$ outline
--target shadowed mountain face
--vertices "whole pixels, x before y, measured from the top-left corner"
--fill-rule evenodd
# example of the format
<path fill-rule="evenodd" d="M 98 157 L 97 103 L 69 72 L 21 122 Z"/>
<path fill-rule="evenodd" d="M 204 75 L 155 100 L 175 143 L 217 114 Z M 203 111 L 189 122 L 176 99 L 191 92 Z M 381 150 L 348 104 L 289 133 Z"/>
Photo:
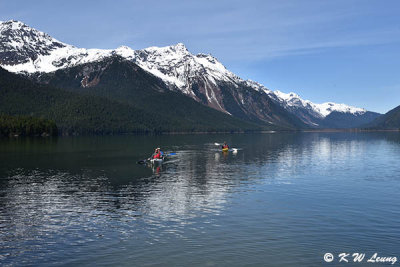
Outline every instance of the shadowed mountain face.
<path fill-rule="evenodd" d="M 364 127 L 376 129 L 400 129 L 400 106 L 399 106 L 395 108 L 386 113 L 387 114 L 382 115 L 369 124 L 364 125 Z"/>
<path fill-rule="evenodd" d="M 127 96 L 124 102 L 118 91 L 113 92 L 112 84 L 118 84 L 118 80 L 108 80 L 107 88 L 112 89 L 99 89 L 98 93 L 88 92 L 94 87 L 83 87 L 81 92 L 66 91 L 50 85 L 38 84 L 22 76 L 10 73 L 0 67 L 0 113 L 10 115 L 26 115 L 54 120 L 62 133 L 69 134 L 105 134 L 186 131 L 190 132 L 207 131 L 233 131 L 262 130 L 260 126 L 237 119 L 209 108 L 190 99 L 181 106 L 179 102 L 188 97 L 172 92 L 162 87 L 155 86 L 148 88 L 145 80 L 141 80 L 142 97 L 135 101 Z M 134 105 L 141 101 L 152 104 Z M 156 101 L 144 101 L 149 98 Z M 128 73 L 119 72 L 124 76 Z M 149 74 L 149 78 L 155 77 Z"/>
<path fill-rule="evenodd" d="M 367 111 L 365 113 L 359 114 L 354 114 L 339 112 L 333 112 L 331 113 L 320 122 L 320 127 L 325 128 L 356 128 L 361 126 L 372 121 L 380 116 L 381 116 L 381 114 L 373 112 Z"/>

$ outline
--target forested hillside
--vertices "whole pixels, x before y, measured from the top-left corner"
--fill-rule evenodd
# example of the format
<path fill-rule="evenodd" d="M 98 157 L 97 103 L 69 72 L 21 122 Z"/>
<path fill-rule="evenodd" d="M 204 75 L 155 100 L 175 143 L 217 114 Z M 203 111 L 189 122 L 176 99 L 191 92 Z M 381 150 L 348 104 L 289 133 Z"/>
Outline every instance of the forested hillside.
<path fill-rule="evenodd" d="M 260 126 L 242 121 L 206 107 L 194 101 L 184 103 L 179 108 L 175 98 L 169 98 L 169 92 L 165 95 L 160 94 L 157 102 L 164 97 L 170 101 L 169 112 L 161 104 L 158 109 L 149 108 L 145 105 L 141 106 L 135 105 L 126 101 L 119 101 L 115 98 L 86 94 L 79 92 L 70 92 L 48 85 L 41 85 L 19 75 L 10 73 L 0 67 L 0 113 L 8 115 L 25 115 L 54 120 L 62 134 L 107 134 L 168 132 L 181 131 L 193 132 L 206 131 L 241 131 L 262 129 Z"/>

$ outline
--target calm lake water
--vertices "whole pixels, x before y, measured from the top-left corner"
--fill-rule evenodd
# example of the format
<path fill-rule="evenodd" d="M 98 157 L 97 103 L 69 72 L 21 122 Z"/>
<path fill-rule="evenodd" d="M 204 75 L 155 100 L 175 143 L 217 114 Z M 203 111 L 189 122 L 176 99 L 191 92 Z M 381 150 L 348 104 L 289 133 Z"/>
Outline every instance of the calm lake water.
<path fill-rule="evenodd" d="M 337 254 L 360 252 L 369 257 L 375 252 L 382 256 L 393 256 L 400 257 L 400 132 L 387 133 L 284 133 L 262 134 L 89 137 L 64 137 L 53 139 L 26 139 L 0 140 L 0 265 L 23 265 L 146 266 L 320 266 L 324 264 L 324 254 L 330 252 L 335 256 L 333 264 L 338 263 Z M 148 157 L 158 145 L 166 152 L 176 153 L 161 169 L 155 169 L 137 164 L 138 160 Z M 223 154 L 214 143 L 226 141 L 239 151 L 235 153 Z"/>

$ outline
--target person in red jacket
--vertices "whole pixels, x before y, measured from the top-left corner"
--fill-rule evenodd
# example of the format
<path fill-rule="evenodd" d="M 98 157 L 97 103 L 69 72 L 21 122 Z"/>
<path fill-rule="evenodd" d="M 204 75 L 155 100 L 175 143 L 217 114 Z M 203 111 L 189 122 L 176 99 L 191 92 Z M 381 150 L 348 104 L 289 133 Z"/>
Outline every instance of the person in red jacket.
<path fill-rule="evenodd" d="M 160 150 L 160 148 L 156 148 L 154 153 L 153 154 L 151 158 L 154 159 L 160 159 L 162 158 L 162 154 Z"/>

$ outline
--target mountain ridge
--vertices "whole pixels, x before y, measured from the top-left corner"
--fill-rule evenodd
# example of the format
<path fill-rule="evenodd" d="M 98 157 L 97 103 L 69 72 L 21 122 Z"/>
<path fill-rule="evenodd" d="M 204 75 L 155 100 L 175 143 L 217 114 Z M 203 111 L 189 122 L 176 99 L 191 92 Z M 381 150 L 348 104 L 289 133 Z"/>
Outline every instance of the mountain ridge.
<path fill-rule="evenodd" d="M 362 126 L 366 127 L 364 128 L 375 129 L 379 129 L 396 130 L 400 130 L 400 105 L 390 110 L 386 113 L 368 124 Z"/>
<path fill-rule="evenodd" d="M 79 48 L 61 42 L 42 32 L 36 30 L 18 21 L 7 21 L 0 24 L 1 36 L 10 36 L 14 38 L 5 40 L 0 47 L 0 65 L 12 72 L 34 73 L 41 72 L 47 73 L 88 63 L 99 61 L 109 57 L 117 55 L 133 62 L 146 71 L 163 80 L 170 90 L 180 92 L 207 106 L 231 115 L 245 113 L 249 116 L 254 116 L 265 122 L 271 122 L 271 116 L 264 115 L 268 110 L 262 112 L 258 111 L 262 105 L 268 105 L 270 99 L 310 127 L 319 127 L 323 125 L 322 121 L 332 112 L 340 112 L 351 115 L 356 118 L 367 113 L 367 110 L 330 102 L 319 104 L 315 104 L 310 101 L 301 99 L 297 94 L 292 93 L 286 94 L 279 91 L 273 91 L 261 84 L 250 80 L 245 80 L 230 71 L 213 56 L 201 53 L 196 55 L 191 54 L 183 43 L 164 47 L 151 47 L 139 50 L 134 50 L 126 46 L 121 46 L 116 49 L 91 49 Z M 258 99 L 244 97 L 250 95 L 249 90 L 259 91 Z M 30 42 L 21 44 L 14 40 L 27 40 Z M 367 118 L 380 115 L 374 112 L 374 115 L 368 114 Z M 36 48 L 46 44 L 48 48 Z M 225 98 L 230 98 L 229 104 Z M 17 56 L 12 57 L 13 51 Z"/>

